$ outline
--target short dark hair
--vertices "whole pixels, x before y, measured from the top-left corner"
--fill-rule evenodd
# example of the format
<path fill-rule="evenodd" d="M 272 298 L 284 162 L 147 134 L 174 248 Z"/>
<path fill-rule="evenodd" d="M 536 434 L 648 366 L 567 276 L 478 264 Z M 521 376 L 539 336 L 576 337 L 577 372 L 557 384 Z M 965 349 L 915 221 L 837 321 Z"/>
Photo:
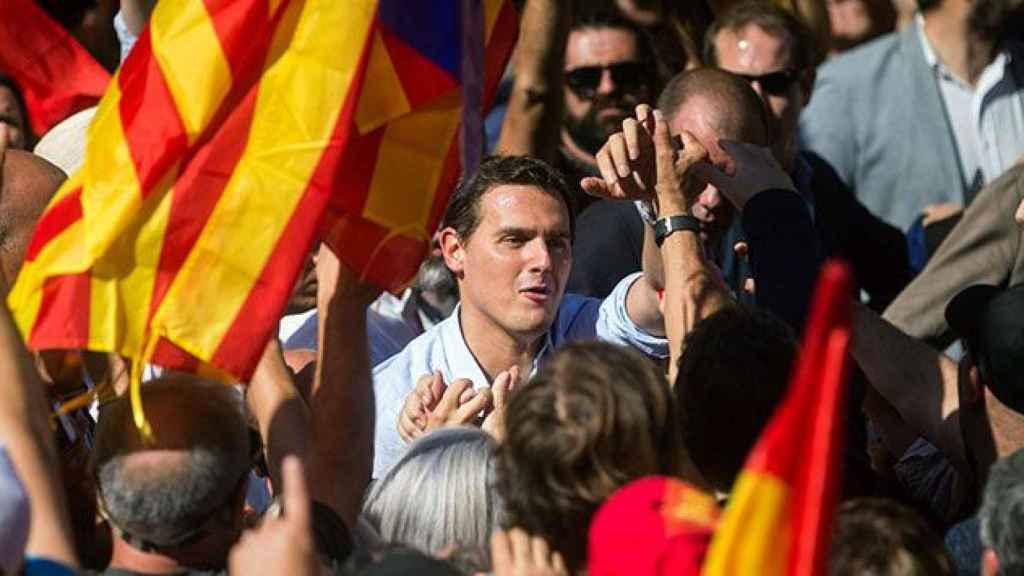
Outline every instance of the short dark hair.
<path fill-rule="evenodd" d="M 113 525 L 131 537 L 157 547 L 174 547 L 190 541 L 209 519 L 228 504 L 251 466 L 249 434 L 240 398 L 227 386 L 182 375 L 147 382 L 142 387 L 143 403 L 151 417 L 160 413 L 165 424 L 163 429 L 154 418 L 153 439 L 147 443 L 134 424 L 131 405 L 125 396 L 101 408 L 92 458 L 92 466 L 100 498 L 106 514 Z M 185 456 L 178 463 L 157 468 L 131 461 L 133 456 L 151 450 L 173 450 Z M 178 420 L 168 421 L 176 413 Z"/>
<path fill-rule="evenodd" d="M 719 124 L 715 128 L 720 137 L 763 145 L 768 145 L 768 119 L 764 104 L 747 81 L 726 71 L 714 68 L 702 68 L 680 72 L 667 83 L 658 100 L 658 108 L 668 119 L 672 119 L 686 102 L 694 98 L 703 97 L 714 104 L 717 109 L 715 116 Z"/>
<path fill-rule="evenodd" d="M 836 518 L 830 555 L 830 575 L 843 576 L 862 574 L 872 574 L 896 576 L 911 575 L 945 576 L 954 574 L 953 563 L 940 538 L 917 513 L 893 500 L 881 498 L 861 498 L 847 501 L 840 506 Z"/>
<path fill-rule="evenodd" d="M 925 13 L 930 11 L 937 7 L 941 4 L 943 0 L 917 0 L 917 4 L 918 8 L 921 13 Z"/>
<path fill-rule="evenodd" d="M 718 490 L 729 491 L 746 458 L 786 391 L 796 352 L 795 336 L 789 326 L 768 312 L 744 304 L 732 304 L 696 324 L 686 338 L 675 387 L 676 403 L 680 418 L 683 442 L 694 463 L 703 476 Z"/>
<path fill-rule="evenodd" d="M 824 49 L 819 45 L 812 31 L 792 13 L 773 3 L 762 0 L 745 0 L 734 5 L 716 19 L 706 32 L 704 39 L 704 56 L 706 64 L 718 66 L 718 62 L 715 42 L 719 32 L 726 30 L 737 31 L 751 24 L 756 25 L 771 35 L 782 38 L 790 50 L 790 67 L 801 71 L 813 68 L 824 60 Z"/>
<path fill-rule="evenodd" d="M 660 90 L 658 67 L 659 61 L 655 49 L 655 44 L 650 32 L 613 10 L 599 4 L 591 7 L 584 3 L 581 7 L 576 9 L 573 20 L 570 26 L 570 31 L 607 28 L 623 30 L 631 33 L 635 37 L 637 54 L 637 61 L 646 66 L 648 83 L 654 95 Z M 575 5 L 580 6 L 581 2 Z"/>
<path fill-rule="evenodd" d="M 678 475 L 682 469 L 682 452 L 670 389 L 657 366 L 635 351 L 600 342 L 574 343 L 559 350 L 530 382 L 512 393 L 506 412 L 507 437 L 497 451 L 498 488 L 505 502 L 507 523 L 544 538 L 562 554 L 572 573 L 586 566 L 587 535 L 591 517 L 610 494 L 630 481 L 653 474 Z"/>
<path fill-rule="evenodd" d="M 516 185 L 533 186 L 562 201 L 568 211 L 570 234 L 574 236 L 575 224 L 575 206 L 573 197 L 561 174 L 546 163 L 538 159 L 525 156 L 503 156 L 499 155 L 485 158 L 476 172 L 458 184 L 449 201 L 442 222 L 442 228 L 452 227 L 462 239 L 468 239 L 479 225 L 481 213 L 479 209 L 481 198 L 494 187 L 505 185 Z"/>

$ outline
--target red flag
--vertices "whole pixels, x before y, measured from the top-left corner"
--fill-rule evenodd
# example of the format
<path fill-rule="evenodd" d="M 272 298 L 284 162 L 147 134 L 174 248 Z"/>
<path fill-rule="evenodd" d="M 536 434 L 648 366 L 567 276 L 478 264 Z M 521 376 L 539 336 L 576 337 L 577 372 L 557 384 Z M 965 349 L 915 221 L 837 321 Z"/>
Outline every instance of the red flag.
<path fill-rule="evenodd" d="M 850 335 L 852 276 L 846 264 L 831 261 L 822 269 L 802 348 L 787 396 L 765 429 L 750 455 L 737 481 L 704 566 L 704 575 L 749 574 L 807 576 L 825 574 L 840 477 L 840 452 L 843 444 L 845 383 L 848 375 L 848 347 Z"/>
<path fill-rule="evenodd" d="M 32 0 L 5 0 L 4 4 L 6 16 L 0 20 L 0 70 L 13 78 L 21 88 L 27 104 L 32 130 L 40 136 L 58 122 L 83 109 L 96 105 L 110 81 L 110 75 L 64 28 L 54 21 Z"/>

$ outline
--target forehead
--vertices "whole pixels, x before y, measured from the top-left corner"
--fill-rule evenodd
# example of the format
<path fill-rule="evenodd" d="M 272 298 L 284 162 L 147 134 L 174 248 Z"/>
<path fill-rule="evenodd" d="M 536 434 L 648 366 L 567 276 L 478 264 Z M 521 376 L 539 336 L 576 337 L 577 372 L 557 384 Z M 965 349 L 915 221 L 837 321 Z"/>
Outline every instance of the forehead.
<path fill-rule="evenodd" d="M 770 34 L 758 25 L 749 24 L 737 29 L 723 29 L 715 36 L 715 48 L 719 66 L 723 69 L 736 73 L 759 74 L 781 70 L 789 67 L 791 58 L 789 46 L 782 37 Z"/>
<path fill-rule="evenodd" d="M 672 134 L 677 135 L 684 130 L 689 131 L 708 150 L 712 163 L 718 163 L 725 154 L 719 146 L 717 141 L 724 136 L 718 133 L 719 120 L 717 116 L 719 108 L 704 97 L 693 97 L 681 105 L 674 116 L 669 119 L 669 127 Z"/>
<path fill-rule="evenodd" d="M 498 185 L 487 191 L 481 198 L 478 231 L 494 231 L 505 228 L 518 228 L 569 233 L 569 219 L 566 204 L 554 193 L 550 193 L 536 186 L 524 185 Z"/>
<path fill-rule="evenodd" d="M 568 69 L 584 66 L 606 65 L 624 61 L 631 61 L 637 58 L 637 40 L 633 32 L 627 29 L 608 27 L 582 28 L 572 31 L 569 36 L 566 49 L 566 65 Z"/>

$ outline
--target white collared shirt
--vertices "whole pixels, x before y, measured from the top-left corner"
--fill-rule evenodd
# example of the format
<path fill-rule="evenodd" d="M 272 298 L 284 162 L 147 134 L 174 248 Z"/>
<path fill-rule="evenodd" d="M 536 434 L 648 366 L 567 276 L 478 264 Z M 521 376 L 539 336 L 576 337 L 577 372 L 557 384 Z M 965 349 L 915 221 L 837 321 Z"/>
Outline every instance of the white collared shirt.
<path fill-rule="evenodd" d="M 460 325 L 460 307 L 452 315 L 415 339 L 401 352 L 377 366 L 373 373 L 376 402 L 376 420 L 374 478 L 381 478 L 400 458 L 408 447 L 397 431 L 398 418 L 407 395 L 412 392 L 419 377 L 440 371 L 447 384 L 458 378 L 465 378 L 472 381 L 475 389 L 488 387 L 490 383 L 466 343 Z M 570 294 L 563 296 L 555 319 L 534 361 L 533 372 L 553 350 L 570 341 L 597 339 L 632 347 L 650 356 L 663 358 L 668 355 L 668 343 L 666 339 L 647 334 L 629 318 L 626 307 L 628 290 L 642 273 L 635 273 L 623 279 L 606 299 L 602 300 Z"/>
<path fill-rule="evenodd" d="M 924 18 L 918 13 L 915 24 L 927 62 L 934 72 L 958 150 L 968 202 L 982 186 L 995 179 L 1012 166 L 1024 153 L 1024 78 L 1017 78 L 1014 69 L 1014 59 L 1024 57 L 1012 44 L 1002 50 L 981 74 L 975 87 L 953 74 L 938 58 L 924 32 Z"/>

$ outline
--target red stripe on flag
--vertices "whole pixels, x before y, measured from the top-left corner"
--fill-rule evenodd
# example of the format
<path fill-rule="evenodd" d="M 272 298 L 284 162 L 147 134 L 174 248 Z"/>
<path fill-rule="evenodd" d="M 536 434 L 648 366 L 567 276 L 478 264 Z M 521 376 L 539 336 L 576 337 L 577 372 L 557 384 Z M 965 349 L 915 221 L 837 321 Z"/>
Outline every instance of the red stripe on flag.
<path fill-rule="evenodd" d="M 85 348 L 88 344 L 90 320 L 90 291 L 91 277 L 89 271 L 79 274 L 49 277 L 44 283 L 41 304 L 29 337 L 29 343 L 36 349 L 67 348 Z"/>
<path fill-rule="evenodd" d="M 162 301 L 189 254 L 221 196 L 247 146 L 258 91 L 255 86 L 242 103 L 227 120 L 212 141 L 201 147 L 187 165 L 186 169 L 174 186 L 172 192 L 172 201 L 156 276 L 150 310 L 150 319 Z"/>
<path fill-rule="evenodd" d="M 187 136 L 174 99 L 152 50 L 150 30 L 148 26 L 139 37 L 130 58 L 126 59 L 118 76 L 121 93 L 119 108 L 124 133 L 136 170 L 143 199 L 150 194 L 171 166 L 179 160 L 188 148 Z"/>
<path fill-rule="evenodd" d="M 459 84 L 452 76 L 418 51 L 408 45 L 384 26 L 380 24 L 381 35 L 411 108 L 415 109 L 427 102 L 458 88 Z"/>
<path fill-rule="evenodd" d="M 404 287 L 404 283 L 411 279 L 427 252 L 429 244 L 424 239 L 416 239 L 400 235 L 393 235 L 391 230 L 360 218 L 347 217 L 342 219 L 331 232 L 327 241 L 332 246 L 360 246 L 362 250 L 346 250 L 336 251 L 343 262 L 352 269 L 362 271 L 366 279 L 390 291 L 396 291 Z"/>
<path fill-rule="evenodd" d="M 233 374 L 243 381 L 249 380 L 267 341 L 275 329 L 313 239 L 319 234 L 329 198 L 347 194 L 348 188 L 342 185 L 352 176 L 341 169 L 354 128 L 353 119 L 365 72 L 368 52 L 372 35 L 368 33 L 359 64 L 328 142 L 300 200 L 249 294 L 211 359 L 212 364 Z M 336 253 L 343 253 L 334 247 Z"/>
<path fill-rule="evenodd" d="M 518 36 L 518 15 L 510 0 L 505 0 L 502 5 L 497 21 L 486 47 L 484 101 L 484 107 L 485 111 L 491 107 L 510 55 L 516 43 Z"/>
<path fill-rule="evenodd" d="M 380 148 L 386 128 L 385 126 L 359 136 L 353 128 L 349 141 L 337 167 L 337 175 L 343 175 L 345 179 L 339 179 L 333 174 L 324 170 L 318 170 L 314 175 L 314 181 L 318 185 L 338 192 L 331 195 L 327 209 L 328 219 L 332 221 L 348 214 L 362 214 L 373 178 Z"/>
<path fill-rule="evenodd" d="M 271 16 L 268 12 L 268 0 L 258 0 L 247 2 L 240 2 L 236 0 L 204 0 L 208 12 L 235 81 L 243 77 L 246 69 L 252 66 L 262 69 L 266 48 L 253 50 L 253 31 L 264 27 Z M 288 1 L 283 1 L 274 16 L 274 27 L 279 16 L 287 6 Z M 251 58 L 259 58 L 254 62 L 250 61 Z M 265 34 L 268 39 L 273 34 Z"/>
<path fill-rule="evenodd" d="M 154 349 L 150 362 L 157 365 L 167 367 L 171 367 L 176 370 L 193 373 L 199 368 L 200 363 L 195 357 L 175 345 L 171 342 L 160 336 Z"/>
<path fill-rule="evenodd" d="M 3 6 L 5 15 L 0 21 L 0 68 L 14 79 L 23 91 L 30 116 L 27 120 L 36 134 L 42 135 L 55 124 L 74 113 L 96 104 L 110 81 L 110 75 L 64 28 L 54 21 L 33 0 L 5 0 Z"/>
<path fill-rule="evenodd" d="M 35 227 L 32 238 L 26 252 L 25 261 L 30 262 L 34 261 L 43 248 L 52 240 L 69 227 L 83 217 L 81 198 L 82 189 L 79 187 L 46 210 Z"/>

